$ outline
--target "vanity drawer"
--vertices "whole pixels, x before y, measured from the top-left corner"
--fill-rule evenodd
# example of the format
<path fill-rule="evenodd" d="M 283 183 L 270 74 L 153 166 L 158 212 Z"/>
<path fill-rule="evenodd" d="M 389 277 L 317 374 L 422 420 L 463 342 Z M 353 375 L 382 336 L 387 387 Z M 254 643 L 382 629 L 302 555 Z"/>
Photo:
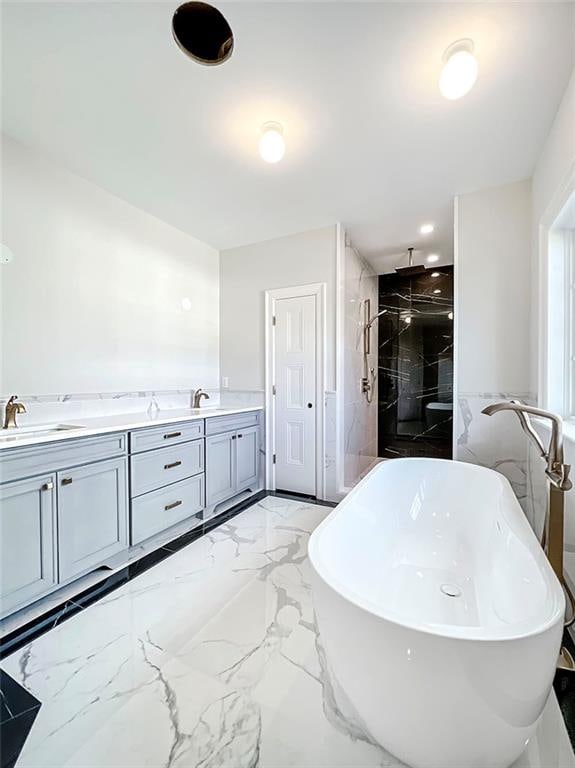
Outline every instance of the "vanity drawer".
<path fill-rule="evenodd" d="M 197 515 L 199 525 L 202 519 L 201 515 L 204 505 L 204 475 L 198 475 L 192 478 L 175 483 L 165 488 L 147 493 L 133 500 L 132 504 L 131 543 L 136 544 L 190 517 Z"/>
<path fill-rule="evenodd" d="M 198 440 L 133 456 L 130 457 L 131 471 L 131 496 L 134 497 L 168 485 L 200 473 L 204 471 L 204 439 Z"/>
<path fill-rule="evenodd" d="M 3 449 L 0 453 L 0 483 L 21 479 L 35 475 L 90 463 L 100 460 L 122 455 L 126 453 L 127 437 L 126 433 L 113 433 L 100 437 L 90 438 L 68 439 L 52 443 L 20 448 Z"/>
<path fill-rule="evenodd" d="M 221 416 L 206 419 L 206 434 L 211 435 L 234 431 L 259 424 L 259 410 L 231 416 Z"/>
<path fill-rule="evenodd" d="M 204 435 L 204 422 L 202 418 L 194 421 L 175 424 L 170 424 L 159 427 L 149 428 L 136 431 L 130 433 L 130 453 L 136 453 L 151 450 L 185 442 L 196 439 Z"/>

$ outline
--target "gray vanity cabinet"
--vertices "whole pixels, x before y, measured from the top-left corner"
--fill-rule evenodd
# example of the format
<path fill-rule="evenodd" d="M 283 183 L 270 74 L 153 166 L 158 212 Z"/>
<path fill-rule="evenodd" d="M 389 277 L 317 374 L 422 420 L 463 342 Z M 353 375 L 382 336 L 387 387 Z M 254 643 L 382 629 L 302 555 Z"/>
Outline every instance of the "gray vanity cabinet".
<path fill-rule="evenodd" d="M 258 450 L 259 428 L 256 426 L 238 430 L 236 444 L 236 489 L 238 492 L 256 484 L 258 480 Z"/>
<path fill-rule="evenodd" d="M 236 434 L 232 432 L 206 437 L 206 504 L 211 506 L 227 499 L 234 495 L 236 486 L 235 467 L 235 452 Z"/>
<path fill-rule="evenodd" d="M 235 420 L 239 427 L 236 431 L 213 435 L 206 437 L 206 502 L 208 509 L 251 487 L 252 489 L 258 483 L 259 467 L 258 459 L 259 453 L 259 425 L 243 426 L 241 418 Z M 225 426 L 231 426 L 234 422 L 230 418 Z M 257 420 L 257 416 L 251 415 L 251 420 Z M 247 421 L 244 416 L 243 422 Z"/>
<path fill-rule="evenodd" d="M 4 616 L 50 591 L 57 582 L 57 573 L 54 547 L 56 478 L 53 473 L 29 479 L 8 483 L 0 487 L 0 615 Z"/>
<path fill-rule="evenodd" d="M 66 581 L 97 566 L 111 556 L 127 548 L 128 541 L 127 462 L 125 457 L 121 457 L 59 472 L 57 476 L 58 500 L 58 545 L 60 582 Z"/>

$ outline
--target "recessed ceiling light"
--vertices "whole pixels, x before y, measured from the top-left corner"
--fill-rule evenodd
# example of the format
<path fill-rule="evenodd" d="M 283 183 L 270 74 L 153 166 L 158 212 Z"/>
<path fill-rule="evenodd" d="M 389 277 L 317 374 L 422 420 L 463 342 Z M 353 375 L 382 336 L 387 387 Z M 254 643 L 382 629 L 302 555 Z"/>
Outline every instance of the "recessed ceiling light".
<path fill-rule="evenodd" d="M 405 323 L 407 324 L 411 324 L 412 320 L 411 316 L 406 316 L 405 319 Z"/>
<path fill-rule="evenodd" d="M 441 294 L 441 289 L 434 289 L 433 293 L 436 294 Z"/>
<path fill-rule="evenodd" d="M 449 312 L 448 314 L 448 318 L 451 320 L 453 320 L 453 316 L 454 318 L 453 312 Z"/>
<path fill-rule="evenodd" d="M 429 263 L 434 263 L 438 261 L 440 257 L 439 256 L 438 254 L 430 254 L 429 256 L 428 254 L 427 261 Z"/>
<path fill-rule="evenodd" d="M 420 233 L 424 235 L 432 233 L 434 230 L 434 225 L 430 223 L 429 223 L 422 225 L 420 228 Z"/>
<path fill-rule="evenodd" d="M 439 87 L 443 96 L 450 100 L 455 100 L 460 98 L 471 90 L 476 81 L 478 73 L 478 66 L 476 58 L 473 54 L 474 48 L 473 40 L 463 39 L 455 42 L 445 51 L 443 59 L 444 63 L 439 82 Z"/>
<path fill-rule="evenodd" d="M 278 123 L 270 122 L 262 125 L 262 134 L 259 141 L 259 152 L 262 159 L 269 163 L 277 163 L 282 159 L 285 153 L 285 142 L 283 136 L 283 127 Z"/>
<path fill-rule="evenodd" d="M 435 272 L 431 273 L 431 275 L 432 278 L 436 278 L 440 276 L 440 273 L 438 272 Z"/>

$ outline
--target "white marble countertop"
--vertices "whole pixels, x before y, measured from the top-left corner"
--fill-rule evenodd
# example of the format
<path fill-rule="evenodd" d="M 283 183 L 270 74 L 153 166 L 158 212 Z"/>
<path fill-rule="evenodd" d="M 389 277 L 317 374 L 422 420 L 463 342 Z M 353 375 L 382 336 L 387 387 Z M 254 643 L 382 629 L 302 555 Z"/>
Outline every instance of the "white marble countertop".
<path fill-rule="evenodd" d="M 24 427 L 20 433 L 17 428 L 7 434 L 0 429 L 0 451 L 5 449 L 36 445 L 86 437 L 133 430 L 142 428 L 227 415 L 240 414 L 246 412 L 263 410 L 263 406 L 251 406 L 234 408 L 212 407 L 157 410 L 148 412 L 138 413 L 116 414 L 108 416 L 65 420 L 59 423 L 68 426 L 73 426 L 77 428 L 43 433 L 26 432 Z M 42 425 L 33 425 L 38 428 Z"/>

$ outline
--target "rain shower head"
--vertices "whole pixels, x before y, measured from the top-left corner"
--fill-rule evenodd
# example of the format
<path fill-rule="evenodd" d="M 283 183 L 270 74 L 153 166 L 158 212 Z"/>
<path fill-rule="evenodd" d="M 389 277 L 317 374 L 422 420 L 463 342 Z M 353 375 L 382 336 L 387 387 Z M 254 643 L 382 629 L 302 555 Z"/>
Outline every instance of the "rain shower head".
<path fill-rule="evenodd" d="M 408 248 L 409 258 L 409 265 L 406 267 L 399 267 L 395 269 L 396 273 L 407 276 L 423 274 L 426 272 L 426 267 L 423 265 L 413 265 L 413 253 L 414 247 Z"/>

